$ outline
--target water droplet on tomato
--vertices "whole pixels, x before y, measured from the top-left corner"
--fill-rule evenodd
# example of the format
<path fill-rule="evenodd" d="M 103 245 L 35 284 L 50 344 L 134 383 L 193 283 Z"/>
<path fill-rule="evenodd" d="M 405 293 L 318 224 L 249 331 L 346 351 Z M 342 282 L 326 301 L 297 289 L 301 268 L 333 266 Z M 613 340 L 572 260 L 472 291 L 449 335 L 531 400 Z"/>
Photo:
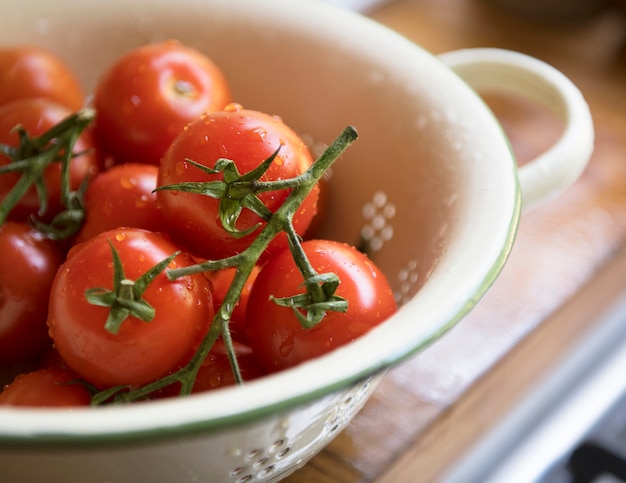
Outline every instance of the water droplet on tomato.
<path fill-rule="evenodd" d="M 115 235 L 115 239 L 120 242 L 124 241 L 127 237 L 127 234 L 124 232 L 120 232 Z"/>
<path fill-rule="evenodd" d="M 140 197 L 135 200 L 135 206 L 138 208 L 144 208 L 148 203 L 148 199 L 146 195 L 141 195 Z"/>
<path fill-rule="evenodd" d="M 213 388 L 215 388 L 221 386 L 221 379 L 222 379 L 220 374 L 214 374 L 210 376 L 209 381 L 209 386 Z"/>
<path fill-rule="evenodd" d="M 184 161 L 180 161 L 175 164 L 175 170 L 177 175 L 181 175 L 185 173 L 188 169 L 188 163 Z"/>
<path fill-rule="evenodd" d="M 133 178 L 127 178 L 125 177 L 120 179 L 120 186 L 125 189 L 130 189 L 134 188 L 136 184 L 136 180 Z"/>
<path fill-rule="evenodd" d="M 262 127 L 258 127 L 246 132 L 246 137 L 252 142 L 261 142 L 266 138 L 267 134 L 267 130 Z"/>
<path fill-rule="evenodd" d="M 283 341 L 280 345 L 279 348 L 279 352 L 281 356 L 285 357 L 289 356 L 289 355 L 294 348 L 295 346 L 294 341 L 292 337 L 289 337 Z"/>
<path fill-rule="evenodd" d="M 232 102 L 234 103 L 229 103 L 229 104 L 225 106 L 224 111 L 231 112 L 236 112 L 244 109 L 244 108 L 241 104 Z"/>

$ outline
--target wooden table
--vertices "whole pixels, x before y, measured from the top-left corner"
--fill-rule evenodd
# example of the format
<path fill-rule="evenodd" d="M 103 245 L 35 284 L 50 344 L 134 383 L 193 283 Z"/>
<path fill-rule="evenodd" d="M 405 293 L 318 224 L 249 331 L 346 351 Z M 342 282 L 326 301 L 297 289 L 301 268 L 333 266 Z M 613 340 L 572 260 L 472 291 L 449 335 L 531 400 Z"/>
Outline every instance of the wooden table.
<path fill-rule="evenodd" d="M 475 310 L 443 338 L 422 353 L 387 373 L 371 398 L 349 427 L 312 461 L 285 481 L 292 483 L 343 483 L 364 482 L 387 483 L 417 483 L 433 481 L 494 425 L 563 354 L 593 328 L 594 316 L 626 287 L 626 18 L 623 7 L 615 6 L 575 22 L 542 22 L 515 15 L 480 0 L 396 0 L 366 14 L 435 53 L 469 47 L 500 47 L 527 53 L 556 66 L 577 84 L 589 102 L 596 127 L 596 148 L 591 163 L 579 181 L 561 197 L 523 216 L 514 250 L 502 275 Z M 559 135 L 561 125 L 540 109 L 514 100 L 490 96 L 489 101 L 509 135 L 520 163 L 530 159 Z"/>

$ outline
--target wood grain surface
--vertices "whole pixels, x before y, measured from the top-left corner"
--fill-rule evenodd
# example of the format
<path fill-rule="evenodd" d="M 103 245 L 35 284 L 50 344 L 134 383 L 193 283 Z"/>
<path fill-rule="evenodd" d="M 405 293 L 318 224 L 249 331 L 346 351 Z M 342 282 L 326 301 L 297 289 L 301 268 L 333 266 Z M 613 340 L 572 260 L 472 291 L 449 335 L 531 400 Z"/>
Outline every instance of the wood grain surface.
<path fill-rule="evenodd" d="M 304 467 L 285 480 L 289 483 L 416 483 L 437 481 L 449 466 L 504 415 L 566 350 L 593 328 L 594 314 L 626 287 L 626 129 L 626 21 L 622 4 L 612 3 L 598 13 L 573 21 L 523 17 L 481 0 L 396 0 L 366 14 L 434 53 L 469 47 L 501 47 L 530 54 L 555 66 L 579 86 L 590 105 L 596 129 L 596 146 L 592 161 L 580 180 L 562 196 L 523 216 L 513 252 L 500 278 L 474 311 L 432 347 L 387 373 L 366 405 L 346 430 Z M 484 93 L 510 138 L 520 164 L 532 158 L 559 136 L 562 125 L 547 112 L 519 100 Z"/>

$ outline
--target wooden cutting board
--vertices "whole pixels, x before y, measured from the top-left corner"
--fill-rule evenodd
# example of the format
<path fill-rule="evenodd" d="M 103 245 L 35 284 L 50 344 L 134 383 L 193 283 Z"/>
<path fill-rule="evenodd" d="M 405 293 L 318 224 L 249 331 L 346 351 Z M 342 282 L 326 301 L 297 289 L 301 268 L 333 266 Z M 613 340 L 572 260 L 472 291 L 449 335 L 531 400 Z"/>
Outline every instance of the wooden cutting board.
<path fill-rule="evenodd" d="M 513 252 L 499 280 L 471 314 L 433 346 L 387 373 L 371 398 L 349 427 L 312 461 L 285 481 L 292 483 L 417 483 L 434 481 L 524 395 L 534 381 L 589 330 L 593 330 L 594 316 L 626 287 L 626 73 L 626 16 L 618 5 L 576 21 L 549 22 L 512 14 L 480 0 L 396 0 L 366 14 L 434 53 L 469 47 L 500 47 L 527 53 L 556 66 L 579 86 L 590 105 L 596 129 L 596 146 L 592 161 L 580 180 L 561 197 L 523 216 Z M 557 138 L 562 126 L 546 111 L 518 100 L 484 93 L 509 136 L 520 163 L 529 160 Z"/>

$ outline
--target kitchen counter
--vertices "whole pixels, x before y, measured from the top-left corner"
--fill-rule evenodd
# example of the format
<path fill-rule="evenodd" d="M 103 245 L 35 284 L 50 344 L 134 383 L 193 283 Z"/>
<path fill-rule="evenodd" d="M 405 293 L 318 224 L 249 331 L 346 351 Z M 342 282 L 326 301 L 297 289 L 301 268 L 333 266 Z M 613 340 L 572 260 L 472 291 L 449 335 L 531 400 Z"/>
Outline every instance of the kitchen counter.
<path fill-rule="evenodd" d="M 498 8 L 482 0 L 395 0 L 365 14 L 386 25 L 435 54 L 466 47 L 501 47 L 530 54 L 555 66 L 579 86 L 590 106 L 596 129 L 596 146 L 593 158 L 580 180 L 561 197 L 523 215 L 513 252 L 501 276 L 478 306 L 450 332 L 423 352 L 387 373 L 366 405 L 346 430 L 304 467 L 285 480 L 289 483 L 419 483 L 439 480 L 454 463 L 505 416 L 561 357 L 593 331 L 596 315 L 626 289 L 626 17 L 621 3 L 577 20 L 563 21 L 533 19 Z M 483 93 L 501 121 L 520 163 L 532 158 L 557 138 L 562 125 L 542 108 L 514 99 Z"/>

